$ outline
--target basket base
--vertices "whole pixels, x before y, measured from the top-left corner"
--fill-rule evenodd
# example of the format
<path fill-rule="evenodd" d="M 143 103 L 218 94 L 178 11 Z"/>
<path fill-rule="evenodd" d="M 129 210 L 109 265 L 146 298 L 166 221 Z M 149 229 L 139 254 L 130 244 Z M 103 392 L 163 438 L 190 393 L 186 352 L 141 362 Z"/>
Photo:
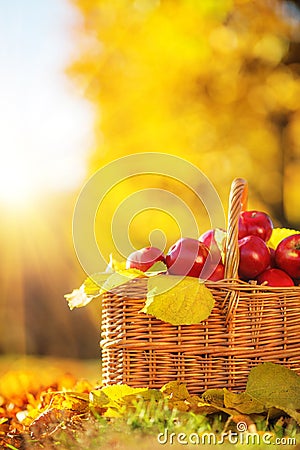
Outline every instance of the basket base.
<path fill-rule="evenodd" d="M 165 384 L 172 381 L 180 381 L 185 383 L 189 392 L 193 394 L 200 394 L 208 389 L 227 388 L 236 392 L 245 390 L 250 370 L 258 364 L 264 362 L 270 362 L 281 364 L 294 371 L 300 375 L 300 359 L 284 359 L 264 358 L 250 359 L 229 357 L 209 358 L 208 355 L 175 353 L 151 350 L 145 351 L 125 351 L 113 352 L 103 350 L 102 355 L 103 364 L 102 381 L 103 386 L 115 384 L 127 384 L 133 387 L 146 387 L 159 389 Z"/>
<path fill-rule="evenodd" d="M 208 389 L 225 387 L 234 391 L 241 391 L 245 390 L 249 373 L 252 368 L 261 362 L 271 362 L 283 365 L 295 371 L 300 375 L 300 356 L 299 352 L 300 338 L 300 288 L 274 288 L 263 286 L 254 286 L 241 282 L 219 282 L 208 284 L 215 300 L 215 304 L 208 319 L 198 324 L 175 326 L 140 312 L 145 304 L 147 292 L 147 278 L 136 278 L 110 292 L 104 294 L 102 300 L 102 312 L 101 337 L 103 381 L 104 385 L 124 383 L 134 387 L 160 388 L 170 381 L 178 380 L 185 383 L 190 393 L 199 394 Z"/>

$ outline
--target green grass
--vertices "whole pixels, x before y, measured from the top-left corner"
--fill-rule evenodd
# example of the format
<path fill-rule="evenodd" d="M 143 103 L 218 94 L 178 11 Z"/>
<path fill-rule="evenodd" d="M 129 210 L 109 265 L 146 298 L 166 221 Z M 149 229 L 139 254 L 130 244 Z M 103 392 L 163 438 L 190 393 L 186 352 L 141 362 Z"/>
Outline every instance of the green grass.
<path fill-rule="evenodd" d="M 123 418 L 107 419 L 95 412 L 85 416 L 80 420 L 71 420 L 61 424 L 45 438 L 33 441 L 28 438 L 25 448 L 32 449 L 91 450 L 106 450 L 110 449 L 121 450 L 154 450 L 167 448 L 174 449 L 211 449 L 216 446 L 225 449 L 234 449 L 246 448 L 250 450 L 255 448 L 268 449 L 276 447 L 300 449 L 300 431 L 295 422 L 288 418 L 278 417 L 271 421 L 258 417 L 255 422 L 257 431 L 257 435 L 247 439 L 245 434 L 237 434 L 236 425 L 227 414 L 215 414 L 207 416 L 191 413 L 184 413 L 169 409 L 166 400 L 151 400 L 137 399 Z M 275 444 L 275 439 L 285 439 L 284 445 Z M 270 435 L 269 443 L 264 443 L 263 439 Z M 222 433 L 227 433 L 223 443 L 222 438 Z M 295 442 L 287 441 L 295 438 Z M 259 438 L 260 444 L 256 445 Z"/>

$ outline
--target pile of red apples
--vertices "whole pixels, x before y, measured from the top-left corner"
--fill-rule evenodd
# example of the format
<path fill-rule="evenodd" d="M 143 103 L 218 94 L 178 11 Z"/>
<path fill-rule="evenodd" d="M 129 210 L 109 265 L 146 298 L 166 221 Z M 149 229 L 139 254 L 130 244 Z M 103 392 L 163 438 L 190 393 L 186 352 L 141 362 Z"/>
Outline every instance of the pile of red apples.
<path fill-rule="evenodd" d="M 264 212 L 254 210 L 240 212 L 238 230 L 239 263 L 238 274 L 240 279 L 247 282 L 255 280 L 259 284 L 277 287 L 286 287 L 298 285 L 300 280 L 300 234 L 293 234 L 285 238 L 280 242 L 275 250 L 268 246 L 268 242 L 272 234 L 273 224 L 269 215 Z M 160 261 L 166 264 L 166 273 L 170 275 L 190 276 L 212 281 L 219 281 L 225 278 L 222 256 L 224 252 L 225 238 L 221 246 L 216 236 L 221 231 L 226 236 L 225 230 L 213 229 L 207 231 L 197 239 L 187 237 L 181 238 L 171 246 L 166 254 L 156 247 L 151 246 L 135 251 L 128 256 L 126 263 L 126 268 L 134 268 L 147 272 L 155 263 Z"/>

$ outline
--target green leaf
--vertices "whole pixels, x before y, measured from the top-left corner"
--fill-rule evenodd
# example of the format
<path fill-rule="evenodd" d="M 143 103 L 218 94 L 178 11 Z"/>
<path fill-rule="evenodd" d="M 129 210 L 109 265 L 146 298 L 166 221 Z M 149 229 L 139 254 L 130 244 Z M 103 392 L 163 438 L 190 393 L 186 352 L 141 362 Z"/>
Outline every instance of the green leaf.
<path fill-rule="evenodd" d="M 293 371 L 281 365 L 267 362 L 260 364 L 253 368 L 250 372 L 246 388 L 246 393 L 262 403 L 268 408 L 272 408 L 272 407 L 283 410 L 292 417 L 300 424 L 300 376 Z"/>
<path fill-rule="evenodd" d="M 175 325 L 196 324 L 204 320 L 209 316 L 214 305 L 214 299 L 209 289 L 201 282 L 196 278 L 159 275 L 148 279 L 148 290 L 147 299 L 144 308 L 140 311 L 151 315 L 161 320 Z"/>

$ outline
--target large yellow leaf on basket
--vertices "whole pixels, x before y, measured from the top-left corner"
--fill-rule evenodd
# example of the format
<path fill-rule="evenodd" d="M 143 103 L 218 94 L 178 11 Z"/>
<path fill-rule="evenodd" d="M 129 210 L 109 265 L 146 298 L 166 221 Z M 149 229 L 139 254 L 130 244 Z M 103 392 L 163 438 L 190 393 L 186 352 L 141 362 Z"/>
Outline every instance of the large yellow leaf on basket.
<path fill-rule="evenodd" d="M 181 277 L 160 275 L 148 279 L 148 290 L 147 299 L 144 308 L 140 311 L 151 315 L 161 320 L 176 325 L 184 325 L 197 324 L 204 320 L 209 316 L 214 305 L 214 299 L 210 291 L 199 279 L 190 277 Z"/>
<path fill-rule="evenodd" d="M 271 238 L 270 238 L 268 242 L 268 246 L 274 249 L 276 249 L 276 248 L 281 241 L 285 238 L 294 234 L 299 234 L 300 232 L 296 230 L 284 228 L 274 228 L 272 232 Z"/>

